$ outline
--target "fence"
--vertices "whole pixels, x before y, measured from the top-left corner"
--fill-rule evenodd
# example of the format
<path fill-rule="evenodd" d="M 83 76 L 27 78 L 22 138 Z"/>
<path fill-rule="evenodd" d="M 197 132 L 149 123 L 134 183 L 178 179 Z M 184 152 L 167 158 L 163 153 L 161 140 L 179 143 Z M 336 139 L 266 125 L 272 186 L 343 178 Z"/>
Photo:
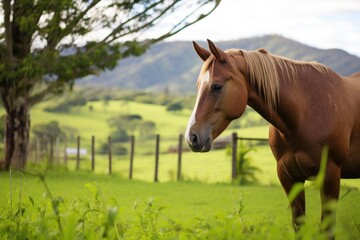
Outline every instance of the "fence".
<path fill-rule="evenodd" d="M 39 162 L 41 158 L 44 159 L 44 153 L 46 154 L 50 166 L 52 166 L 56 159 L 60 163 L 61 153 L 62 152 L 64 164 L 67 165 L 70 156 L 75 157 L 76 165 L 75 169 L 79 171 L 82 156 L 87 154 L 86 148 L 82 148 L 82 140 L 80 136 L 77 136 L 75 142 L 77 147 L 69 148 L 68 139 L 64 138 L 53 139 L 49 138 L 37 139 L 32 147 L 34 156 L 33 158 L 35 162 Z M 235 181 L 236 175 L 236 168 L 237 156 L 239 149 L 238 141 L 254 141 L 268 141 L 268 139 L 262 138 L 250 138 L 238 137 L 237 133 L 233 133 L 231 139 L 226 143 L 231 146 L 231 179 Z M 180 134 L 177 140 L 177 149 L 172 149 L 172 151 L 177 153 L 177 161 L 176 178 L 178 181 L 182 179 L 182 155 L 185 149 L 183 146 L 183 142 L 184 136 Z M 160 136 L 158 133 L 155 137 L 155 147 L 154 156 L 155 160 L 154 173 L 154 183 L 159 181 L 158 172 L 159 174 L 160 144 Z M 135 148 L 136 141 L 134 136 L 131 136 L 129 141 L 130 145 L 129 150 L 129 167 L 128 178 L 133 179 Z M 113 164 L 113 145 L 112 138 L 108 137 L 107 142 L 108 150 L 107 148 L 108 164 L 108 174 L 112 174 L 113 170 L 112 168 Z M 96 160 L 96 152 L 95 148 L 96 140 L 95 136 L 91 136 L 90 147 L 90 154 L 91 170 L 95 172 Z M 63 150 L 60 149 L 61 142 L 63 146 Z"/>
<path fill-rule="evenodd" d="M 29 154 L 34 163 L 38 163 L 42 161 L 42 159 L 46 159 L 50 167 L 53 167 L 55 162 L 60 163 L 62 160 L 67 167 L 69 159 L 75 159 L 76 162 L 75 167 L 76 171 L 80 169 L 81 160 L 84 155 L 90 154 L 91 170 L 95 172 L 96 160 L 96 155 L 97 155 L 95 146 L 96 142 L 96 136 L 91 136 L 90 148 L 83 140 L 79 135 L 70 145 L 68 139 L 64 137 L 55 139 L 44 136 L 44 137 L 36 139 L 30 146 Z M 160 148 L 160 136 L 158 133 L 155 137 L 155 159 L 154 180 L 155 182 L 159 181 L 158 174 L 159 170 Z M 129 161 L 130 159 L 128 178 L 133 180 L 133 171 L 135 151 L 135 137 L 131 136 L 129 140 L 130 145 L 129 150 Z M 183 136 L 181 133 L 178 138 L 178 145 L 176 150 L 178 157 L 177 156 L 178 161 L 177 172 L 177 180 L 181 180 L 181 170 L 183 147 Z M 108 174 L 112 174 L 113 170 L 112 168 L 113 164 L 113 144 L 112 137 L 108 137 L 107 142 Z M 86 149 L 91 149 L 89 154 Z M 75 143 L 76 147 L 69 147 L 69 145 L 74 146 Z M 87 145 L 84 149 L 83 145 Z"/>

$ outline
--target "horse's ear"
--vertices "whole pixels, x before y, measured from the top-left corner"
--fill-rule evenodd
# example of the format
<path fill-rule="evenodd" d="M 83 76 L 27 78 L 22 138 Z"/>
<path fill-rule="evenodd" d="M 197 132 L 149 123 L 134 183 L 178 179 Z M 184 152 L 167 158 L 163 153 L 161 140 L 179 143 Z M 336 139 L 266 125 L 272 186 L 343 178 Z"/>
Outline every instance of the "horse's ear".
<path fill-rule="evenodd" d="M 269 53 L 268 52 L 266 49 L 262 48 L 261 48 L 257 50 L 259 52 L 265 54 Z"/>
<path fill-rule="evenodd" d="M 209 48 L 211 52 L 215 57 L 215 58 L 221 62 L 226 62 L 226 60 L 227 56 L 225 52 L 219 48 L 216 47 L 214 43 L 210 40 L 208 39 Z"/>
<path fill-rule="evenodd" d="M 193 40 L 193 45 L 196 52 L 200 58 L 204 61 L 206 61 L 211 54 L 209 51 L 201 47 L 194 41 Z"/>

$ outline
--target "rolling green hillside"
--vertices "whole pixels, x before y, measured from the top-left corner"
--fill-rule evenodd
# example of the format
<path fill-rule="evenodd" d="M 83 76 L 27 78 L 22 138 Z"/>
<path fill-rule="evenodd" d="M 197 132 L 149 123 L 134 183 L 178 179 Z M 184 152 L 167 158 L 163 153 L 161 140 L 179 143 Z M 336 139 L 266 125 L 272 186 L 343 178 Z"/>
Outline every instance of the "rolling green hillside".
<path fill-rule="evenodd" d="M 108 87 L 109 88 L 118 87 L 122 89 L 136 89 L 158 91 L 169 91 L 172 93 L 182 94 L 191 92 L 195 92 L 195 83 L 202 63 L 194 51 L 191 42 L 180 41 L 178 42 L 164 42 L 154 45 L 143 55 L 139 57 L 133 57 L 120 61 L 117 67 L 113 70 L 102 73 L 98 76 L 90 76 L 76 82 L 82 85 Z M 268 49 L 272 53 L 298 60 L 315 61 L 322 63 L 330 67 L 337 72 L 343 75 L 349 75 L 360 70 L 360 58 L 339 49 L 329 49 L 327 50 L 314 48 L 292 40 L 276 35 L 267 35 L 267 36 L 220 42 L 216 43 L 224 49 L 233 48 L 239 48 L 247 50 L 254 50 L 260 48 Z M 199 40 L 199 44 L 205 47 L 208 44 Z"/>

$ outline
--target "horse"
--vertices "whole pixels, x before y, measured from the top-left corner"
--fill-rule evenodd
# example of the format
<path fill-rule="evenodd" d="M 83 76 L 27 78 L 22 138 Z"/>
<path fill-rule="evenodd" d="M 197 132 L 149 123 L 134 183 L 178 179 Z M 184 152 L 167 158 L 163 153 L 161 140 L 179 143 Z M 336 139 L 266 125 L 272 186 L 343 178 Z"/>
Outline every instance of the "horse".
<path fill-rule="evenodd" d="M 186 141 L 192 151 L 197 152 L 205 152 L 209 151 L 215 138 L 224 131 L 231 121 L 241 117 L 247 105 L 252 108 L 270 123 L 269 132 L 269 144 L 277 164 L 277 175 L 284 190 L 288 197 L 295 183 L 303 187 L 305 181 L 313 179 L 319 172 L 323 148 L 327 147 L 328 151 L 321 190 L 322 220 L 330 216 L 332 224 L 324 231 L 331 231 L 331 226 L 335 226 L 335 211 L 325 207 L 332 201 L 337 201 L 339 197 L 340 183 L 340 178 L 360 178 L 360 72 L 347 77 L 341 76 L 323 64 L 312 62 L 298 61 L 272 54 L 264 49 L 249 51 L 238 49 L 221 50 L 212 41 L 208 40 L 209 51 L 193 42 L 194 48 L 197 54 L 204 62 L 197 81 L 197 98 L 185 134 Z M 305 215 L 305 192 L 303 188 L 300 192 L 290 203 L 292 215 L 292 223 L 295 231 L 299 229 Z"/>

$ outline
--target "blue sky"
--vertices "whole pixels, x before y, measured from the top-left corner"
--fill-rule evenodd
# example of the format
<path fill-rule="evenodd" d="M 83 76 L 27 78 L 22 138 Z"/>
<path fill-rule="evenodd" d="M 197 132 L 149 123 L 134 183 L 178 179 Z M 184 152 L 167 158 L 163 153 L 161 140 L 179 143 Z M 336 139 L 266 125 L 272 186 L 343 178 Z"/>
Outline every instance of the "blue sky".
<path fill-rule="evenodd" d="M 205 40 L 208 38 L 214 41 L 227 40 L 231 40 L 268 34 L 278 34 L 301 42 L 316 47 L 325 49 L 330 48 L 340 48 L 350 53 L 360 57 L 360 0 L 222 0 L 219 6 L 211 15 L 194 25 L 174 36 L 169 40 Z"/>

